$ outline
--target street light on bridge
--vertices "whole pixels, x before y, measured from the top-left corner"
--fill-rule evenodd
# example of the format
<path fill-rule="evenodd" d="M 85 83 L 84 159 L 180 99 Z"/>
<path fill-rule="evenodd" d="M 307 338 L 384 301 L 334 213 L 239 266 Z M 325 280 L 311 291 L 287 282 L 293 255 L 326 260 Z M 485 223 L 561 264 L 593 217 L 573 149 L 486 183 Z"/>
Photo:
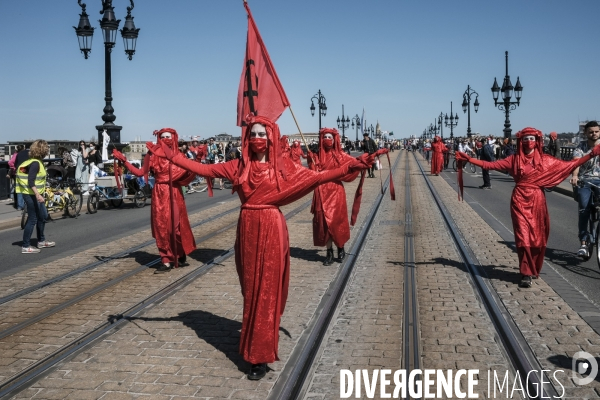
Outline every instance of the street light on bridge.
<path fill-rule="evenodd" d="M 463 99 L 462 108 L 464 113 L 468 112 L 468 122 L 467 137 L 471 139 L 472 133 L 471 135 L 470 116 L 470 112 L 471 98 L 473 94 L 477 96 L 476 97 L 474 103 L 474 109 L 477 114 L 479 106 L 478 97 L 478 93 L 469 86 L 463 95 Z"/>
<path fill-rule="evenodd" d="M 346 138 L 345 135 L 345 130 L 349 128 L 350 124 L 350 120 L 348 116 L 344 116 L 344 105 L 342 105 L 342 115 L 341 119 L 340 119 L 339 115 L 337 119 L 337 123 L 338 129 L 342 129 L 342 143 L 345 143 Z"/>
<path fill-rule="evenodd" d="M 498 109 L 505 111 L 504 138 L 511 138 L 511 126 L 509 117 L 510 111 L 515 110 L 519 106 L 523 88 L 521 85 L 519 77 L 517 79 L 516 86 L 513 88 L 508 71 L 508 50 L 505 53 L 505 77 L 503 82 L 502 89 L 498 86 L 496 78 L 494 78 L 494 83 L 491 89 L 493 96 L 495 105 Z M 511 99 L 513 90 L 515 95 L 516 101 L 512 103 Z M 499 92 L 502 92 L 502 102 L 498 103 Z"/>
<path fill-rule="evenodd" d="M 321 118 L 322 116 L 326 116 L 327 108 L 326 104 L 326 100 L 319 89 L 317 94 L 312 97 L 311 100 L 311 105 L 310 107 L 311 115 L 314 116 L 316 108 L 314 104 L 314 100 L 316 100 L 318 104 L 319 116 L 319 131 L 320 131 L 322 127 Z"/>
<path fill-rule="evenodd" d="M 99 21 L 102 32 L 105 50 L 105 102 L 104 113 L 102 117 L 104 124 L 96 126 L 98 133 L 98 142 L 102 144 L 103 140 L 102 132 L 106 130 L 110 138 L 111 143 L 120 145 L 120 132 L 123 127 L 113 124 L 116 119 L 112 105 L 111 68 L 111 53 L 116 41 L 116 33 L 120 23 L 115 16 L 112 4 L 112 0 L 102 0 L 102 9 L 100 12 L 104 16 Z M 94 27 L 91 26 L 86 9 L 86 4 L 78 0 L 78 3 L 82 9 L 79 22 L 78 27 L 74 27 L 78 40 L 80 49 L 86 60 L 91 52 L 91 49 Z M 140 29 L 135 27 L 131 13 L 134 7 L 134 1 L 130 0 L 131 6 L 127 7 L 127 14 L 124 26 L 121 30 L 121 34 L 124 42 L 125 51 L 130 61 L 135 51 L 137 39 Z"/>
<path fill-rule="evenodd" d="M 457 112 L 455 117 L 454 115 L 453 117 L 452 103 L 451 101 L 451 110 L 450 117 L 446 114 L 444 118 L 446 127 L 450 127 L 451 131 L 450 138 L 452 142 L 453 140 L 453 128 L 457 126 L 459 118 Z"/>

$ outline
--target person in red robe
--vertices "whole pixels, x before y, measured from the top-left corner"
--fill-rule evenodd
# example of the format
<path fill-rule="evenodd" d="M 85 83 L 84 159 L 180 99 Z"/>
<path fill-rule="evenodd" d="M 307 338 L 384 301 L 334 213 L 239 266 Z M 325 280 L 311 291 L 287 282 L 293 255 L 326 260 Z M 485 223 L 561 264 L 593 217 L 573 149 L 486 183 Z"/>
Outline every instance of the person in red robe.
<path fill-rule="evenodd" d="M 488 170 L 508 170 L 516 184 L 513 190 L 510 205 L 513 228 L 519 261 L 521 277 L 520 286 L 527 288 L 531 286 L 531 278 L 538 278 L 542 267 L 550 228 L 550 224 L 544 189 L 555 186 L 567 178 L 574 169 L 586 162 L 592 157 L 600 155 L 600 145 L 596 146 L 591 153 L 579 159 L 571 161 L 563 161 L 543 153 L 543 136 L 540 130 L 528 127 L 517 133 L 517 147 L 516 154 L 496 162 L 489 162 L 472 158 L 461 152 L 456 152 L 458 160 L 467 161 Z"/>
<path fill-rule="evenodd" d="M 158 144 L 147 143 L 148 150 L 142 170 L 130 164 L 122 153 L 115 149 L 112 154 L 115 159 L 122 161 L 129 170 L 138 177 L 144 176 L 147 182 L 148 173 L 152 172 L 155 179 L 155 183 L 152 191 L 151 214 L 151 225 L 152 235 L 156 242 L 163 264 L 156 269 L 154 273 L 162 273 L 170 271 L 175 266 L 184 266 L 186 262 L 186 255 L 190 253 L 197 247 L 191 229 L 181 187 L 186 186 L 196 178 L 194 174 L 174 165 L 165 158 L 160 156 L 163 152 L 161 145 L 162 144 L 177 151 L 178 137 L 176 130 L 166 128 L 154 132 L 157 137 Z"/>
<path fill-rule="evenodd" d="M 346 194 L 342 182 L 352 182 L 358 175 L 360 171 L 353 171 L 337 180 L 320 185 L 314 190 L 313 200 L 311 210 L 313 214 L 313 242 L 315 246 L 326 246 L 327 250 L 326 260 L 322 264 L 327 266 L 333 264 L 334 259 L 333 242 L 337 246 L 338 254 L 338 259 L 341 263 L 345 257 L 344 245 L 350 238 L 350 228 L 347 209 Z M 319 133 L 319 154 L 311 154 L 315 164 L 310 167 L 316 170 L 323 171 L 336 169 L 348 164 L 353 164 L 356 160 L 342 150 L 338 130 L 329 128 L 322 128 Z"/>
<path fill-rule="evenodd" d="M 233 192 L 237 192 L 242 204 L 238 223 L 235 247 L 235 261 L 243 298 L 243 314 L 239 354 L 252 365 L 247 379 L 258 380 L 266 375 L 266 364 L 278 360 L 279 323 L 286 304 L 289 283 L 290 263 L 289 236 L 285 219 L 279 208 L 300 199 L 321 184 L 340 179 L 354 169 L 365 169 L 374 163 L 374 155 L 366 155 L 337 169 L 318 172 L 299 166 L 281 154 L 279 126 L 266 117 L 250 116 L 246 119 L 247 125 L 242 140 L 242 157 L 220 164 L 199 164 L 187 159 L 180 153 L 164 145 L 162 155 L 168 157 L 176 165 L 197 174 L 213 178 L 225 178 L 233 183 Z"/>
<path fill-rule="evenodd" d="M 296 164 L 301 165 L 302 163 L 302 158 L 306 159 L 307 157 L 304 153 L 301 147 L 300 141 L 298 140 L 294 140 L 290 153 L 291 158 Z"/>
<path fill-rule="evenodd" d="M 438 175 L 443 170 L 444 166 L 444 157 L 443 153 L 447 150 L 445 144 L 441 140 L 440 136 L 435 136 L 433 141 L 431 145 L 431 175 Z"/>
<path fill-rule="evenodd" d="M 291 148 L 288 141 L 288 137 L 289 136 L 285 135 L 281 137 L 280 142 L 280 148 L 282 156 L 286 158 L 290 158 L 291 156 Z"/>

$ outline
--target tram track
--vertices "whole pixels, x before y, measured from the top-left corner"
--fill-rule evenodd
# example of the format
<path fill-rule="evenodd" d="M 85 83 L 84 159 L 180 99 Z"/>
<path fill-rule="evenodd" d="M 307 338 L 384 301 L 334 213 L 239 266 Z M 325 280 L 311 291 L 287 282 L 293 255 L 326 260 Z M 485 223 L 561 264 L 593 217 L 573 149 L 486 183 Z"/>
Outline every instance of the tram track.
<path fill-rule="evenodd" d="M 434 202 L 442 217 L 446 229 L 453 241 L 461 259 L 470 277 L 472 285 L 491 321 L 505 355 L 513 369 L 521 378 L 526 377 L 526 393 L 533 393 L 536 395 L 528 397 L 532 399 L 551 398 L 560 398 L 558 391 L 547 375 L 543 372 L 543 368 L 496 291 L 489 285 L 486 273 L 466 240 L 425 172 L 415 154 L 412 154 Z"/>
<path fill-rule="evenodd" d="M 269 395 L 268 400 L 293 400 L 302 398 L 306 391 L 309 383 L 309 377 L 313 368 L 313 363 L 322 345 L 333 318 L 336 313 L 360 254 L 366 243 L 370 230 L 379 210 L 381 204 L 389 188 L 389 176 L 383 185 L 382 190 L 373 203 L 358 233 L 346 258 L 340 267 L 337 275 L 331 282 L 327 290 L 321 299 L 313 317 L 305 329 L 303 334 L 281 373 L 279 378 Z M 391 170 L 396 170 L 402 156 L 397 156 Z"/>
<path fill-rule="evenodd" d="M 172 295 L 185 287 L 220 263 L 234 255 L 234 248 L 231 247 L 221 252 L 218 256 L 195 268 L 187 267 L 188 272 L 175 280 L 130 306 L 125 310 L 108 316 L 105 321 L 37 361 L 11 376 L 0 383 L 0 398 L 7 398 L 13 396 L 44 376 L 58 363 L 97 343 L 118 330 L 131 319 L 155 305 L 159 304 Z M 311 199 L 285 214 L 286 220 L 291 218 L 310 206 Z M 237 226 L 237 222 L 221 228 L 217 231 L 223 232 Z M 214 239 L 217 234 L 214 232 L 203 237 Z M 38 317 L 35 323 L 43 320 Z"/>
<path fill-rule="evenodd" d="M 133 253 L 154 244 L 156 240 L 152 239 L 126 249 L 108 256 L 103 257 L 99 260 L 82 266 L 75 269 L 51 278 L 44 281 L 17 291 L 7 296 L 0 297 L 0 305 L 7 303 L 39 290 L 98 267 L 113 260 L 123 258 Z M 212 222 L 239 210 L 240 206 L 237 206 L 191 225 L 192 229 Z M 154 265 L 155 261 L 146 265 Z M 0 338 L 2 337 L 0 332 Z"/>

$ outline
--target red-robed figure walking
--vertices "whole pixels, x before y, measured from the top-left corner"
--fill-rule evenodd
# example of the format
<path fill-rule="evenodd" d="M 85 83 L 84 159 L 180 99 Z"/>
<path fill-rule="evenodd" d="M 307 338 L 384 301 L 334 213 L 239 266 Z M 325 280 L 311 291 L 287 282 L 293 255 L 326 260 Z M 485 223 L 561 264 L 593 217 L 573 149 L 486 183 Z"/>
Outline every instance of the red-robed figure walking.
<path fill-rule="evenodd" d="M 443 153 L 447 151 L 446 147 L 439 136 L 435 136 L 435 137 L 431 145 L 431 175 L 438 175 L 443 170 L 444 166 L 444 157 Z"/>
<path fill-rule="evenodd" d="M 543 136 L 541 131 L 528 127 L 517 133 L 517 153 L 499 161 L 489 162 L 479 160 L 472 158 L 461 152 L 457 152 L 457 159 L 470 162 L 485 169 L 498 170 L 508 170 L 516 184 L 513 190 L 510 204 L 512 221 L 522 278 L 520 283 L 520 287 L 530 287 L 532 277 L 537 278 L 540 273 L 543 263 L 550 227 L 550 223 L 545 196 L 544 188 L 556 186 L 565 179 L 574 169 L 588 161 L 591 157 L 600 155 L 600 145 L 596 146 L 591 153 L 579 159 L 572 161 L 563 161 L 543 153 Z"/>
<path fill-rule="evenodd" d="M 157 146 L 150 142 L 147 143 L 148 150 L 143 167 L 139 169 L 128 162 L 125 156 L 117 150 L 113 150 L 113 157 L 125 163 L 126 167 L 136 176 L 148 178 L 148 173 L 152 172 L 155 182 L 152 192 L 151 213 L 151 225 L 152 235 L 156 242 L 163 264 L 155 270 L 155 273 L 168 272 L 176 264 L 185 264 L 187 255 L 197 247 L 191 229 L 181 187 L 187 185 L 194 180 L 196 175 L 174 165 L 166 159 L 160 145 L 162 144 L 168 148 L 177 149 L 178 143 L 178 133 L 169 127 L 153 132 L 157 137 Z"/>
<path fill-rule="evenodd" d="M 211 178 L 225 178 L 233 183 L 233 191 L 237 192 L 242 204 L 238 223 L 235 247 L 235 261 L 243 298 L 243 314 L 239 354 L 252 365 L 248 378 L 254 380 L 262 378 L 266 371 L 266 364 L 278 360 L 278 346 L 280 318 L 284 310 L 288 293 L 290 266 L 289 237 L 285 218 L 279 208 L 300 199 L 318 186 L 345 176 L 353 169 L 364 169 L 373 163 L 375 157 L 364 157 L 337 169 L 319 173 L 299 166 L 287 158 L 283 158 L 281 152 L 279 127 L 266 117 L 252 116 L 247 119 L 247 126 L 242 139 L 242 157 L 223 163 L 207 165 L 194 162 L 186 158 L 180 153 L 165 147 L 165 154 L 176 165 L 197 174 Z"/>
<path fill-rule="evenodd" d="M 296 164 L 301 165 L 302 163 L 302 158 L 307 158 L 303 151 L 299 140 L 294 140 L 293 144 L 291 147 L 290 155 L 293 162 L 294 161 Z"/>
<path fill-rule="evenodd" d="M 344 245 L 350 238 L 350 228 L 347 209 L 346 194 L 342 182 L 352 182 L 358 175 L 360 171 L 353 171 L 337 180 L 320 185 L 314 191 L 313 200 L 311 210 L 313 214 L 313 241 L 315 246 L 326 246 L 327 254 L 323 265 L 332 265 L 334 260 L 333 242 L 338 247 L 338 258 L 341 263 L 345 257 Z M 336 169 L 348 164 L 352 164 L 357 160 L 341 150 L 339 133 L 336 129 L 324 128 L 319 131 L 319 154 L 311 153 L 310 167 L 318 171 L 324 171 Z M 311 163 L 314 158 L 315 164 Z"/>

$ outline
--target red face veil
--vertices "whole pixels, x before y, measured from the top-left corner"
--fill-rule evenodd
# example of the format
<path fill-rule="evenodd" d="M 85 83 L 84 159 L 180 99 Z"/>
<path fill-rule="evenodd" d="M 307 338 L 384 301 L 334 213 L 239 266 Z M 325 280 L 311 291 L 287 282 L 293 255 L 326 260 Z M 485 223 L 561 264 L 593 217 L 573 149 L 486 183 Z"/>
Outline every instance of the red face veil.
<path fill-rule="evenodd" d="M 319 132 L 319 158 L 320 162 L 324 162 L 327 153 L 331 154 L 332 157 L 337 161 L 339 160 L 338 153 L 339 155 L 342 151 L 340 144 L 339 133 L 336 129 L 330 128 L 322 128 Z M 333 136 L 333 141 L 330 147 L 326 144 L 328 140 L 324 138 L 327 133 Z"/>
<path fill-rule="evenodd" d="M 278 188 L 280 187 L 279 182 L 279 174 L 286 180 L 285 167 L 283 160 L 280 142 L 280 133 L 278 125 L 266 117 L 256 116 L 249 114 L 246 118 L 247 125 L 242 138 L 242 144 L 240 166 L 237 178 L 235 180 L 234 187 L 242 184 L 247 181 L 250 170 L 250 166 L 252 161 L 252 152 L 250 148 L 251 140 L 251 130 L 253 125 L 260 124 L 264 126 L 267 134 L 266 145 L 267 161 L 269 165 L 269 173 L 271 179 L 276 179 Z"/>
<path fill-rule="evenodd" d="M 528 127 L 516 133 L 517 141 L 517 154 L 514 156 L 517 157 L 516 163 L 513 163 L 513 168 L 512 175 L 516 176 L 520 174 L 524 164 L 529 162 L 529 160 L 533 157 L 533 163 L 534 169 L 543 168 L 541 160 L 543 153 L 542 149 L 543 145 L 543 136 L 541 131 L 531 127 Z M 524 141 L 521 139 L 526 136 L 534 136 L 537 140 L 527 143 L 528 150 L 525 148 Z M 529 151 L 533 147 L 533 156 L 531 156 L 527 157 L 525 153 Z"/>

